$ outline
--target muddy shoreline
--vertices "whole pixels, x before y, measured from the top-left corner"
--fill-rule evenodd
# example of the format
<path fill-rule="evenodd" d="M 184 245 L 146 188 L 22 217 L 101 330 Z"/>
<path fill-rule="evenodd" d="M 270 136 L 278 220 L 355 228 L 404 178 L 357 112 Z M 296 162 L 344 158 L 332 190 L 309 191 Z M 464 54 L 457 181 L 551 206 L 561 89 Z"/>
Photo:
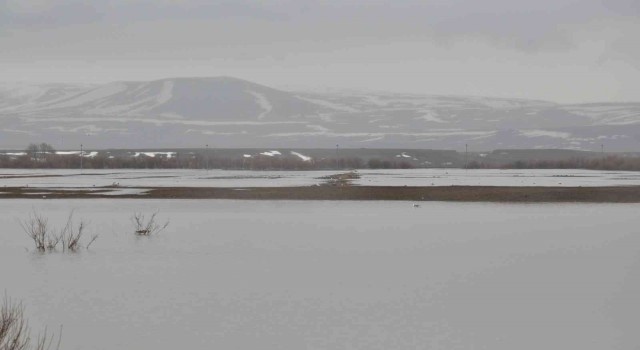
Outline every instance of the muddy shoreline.
<path fill-rule="evenodd" d="M 209 187 L 123 187 L 116 189 L 112 188 L 70 189 L 15 187 L 0 188 L 0 198 L 22 198 L 45 199 L 72 198 L 100 198 L 193 199 L 234 199 L 257 200 L 387 200 L 432 201 L 483 202 L 520 202 L 524 203 L 563 202 L 618 203 L 640 203 L 640 186 L 590 187 L 525 187 L 491 186 L 445 186 L 441 187 L 427 186 L 416 187 L 406 186 L 310 186 L 306 187 L 237 187 L 233 188 Z M 117 193 L 124 190 L 122 195 Z"/>

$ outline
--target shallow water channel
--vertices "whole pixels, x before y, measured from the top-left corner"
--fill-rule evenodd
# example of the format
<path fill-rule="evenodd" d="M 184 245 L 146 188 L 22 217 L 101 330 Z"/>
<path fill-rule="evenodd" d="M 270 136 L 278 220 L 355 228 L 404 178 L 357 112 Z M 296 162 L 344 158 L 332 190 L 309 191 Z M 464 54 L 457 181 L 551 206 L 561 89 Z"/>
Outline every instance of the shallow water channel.
<path fill-rule="evenodd" d="M 411 202 L 171 200 L 94 199 L 90 200 L 0 200 L 0 290 L 24 303 L 34 332 L 45 327 L 56 333 L 63 324 L 62 349 L 418 349 L 630 349 L 640 343 L 637 325 L 640 321 L 640 216 L 640 204 L 502 204 L 425 202 L 415 209 Z M 49 218 L 50 225 L 60 227 L 73 208 L 75 217 L 89 222 L 87 237 L 97 232 L 100 236 L 90 249 L 75 254 L 35 252 L 19 224 L 32 209 Z M 135 212 L 157 212 L 160 221 L 171 220 L 166 230 L 154 237 L 134 237 L 130 217 Z"/>

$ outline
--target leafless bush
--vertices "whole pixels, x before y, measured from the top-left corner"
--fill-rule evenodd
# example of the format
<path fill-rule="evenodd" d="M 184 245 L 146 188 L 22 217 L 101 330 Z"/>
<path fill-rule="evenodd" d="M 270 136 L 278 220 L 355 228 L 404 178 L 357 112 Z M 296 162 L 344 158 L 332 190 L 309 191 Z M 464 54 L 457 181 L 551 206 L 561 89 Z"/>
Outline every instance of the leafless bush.
<path fill-rule="evenodd" d="M 61 231 L 58 236 L 59 239 L 62 244 L 63 251 L 69 251 L 74 252 L 78 251 L 81 247 L 81 239 L 85 230 L 87 226 L 86 222 L 82 220 L 78 223 L 77 228 L 74 228 L 73 217 L 73 210 L 69 215 L 65 227 Z M 86 246 L 86 249 L 96 240 L 98 236 L 94 235 L 90 241 Z"/>
<path fill-rule="evenodd" d="M 24 306 L 20 303 L 16 303 L 6 296 L 0 308 L 0 350 L 46 350 L 50 349 L 53 342 L 53 336 L 48 336 L 46 330 L 37 339 L 33 345 L 32 343 L 31 332 L 27 321 L 24 315 Z M 56 349 L 59 349 L 61 337 L 59 339 Z"/>
<path fill-rule="evenodd" d="M 58 245 L 62 244 L 62 251 L 75 252 L 81 248 L 81 239 L 85 230 L 87 225 L 83 220 L 75 228 L 73 221 L 73 210 L 69 215 L 65 226 L 59 232 L 49 226 L 48 219 L 38 213 L 33 211 L 26 220 L 20 222 L 23 229 L 33 241 L 37 250 L 41 252 L 51 251 L 55 251 Z M 88 248 L 97 239 L 98 235 L 94 235 L 85 248 Z"/>
<path fill-rule="evenodd" d="M 48 219 L 41 215 L 35 211 L 34 211 L 29 214 L 28 219 L 20 222 L 23 229 L 33 241 L 37 250 L 41 251 L 52 250 L 56 247 L 60 240 L 58 236 L 52 231 L 48 224 Z"/>
<path fill-rule="evenodd" d="M 141 236 L 150 236 L 158 233 L 165 229 L 169 224 L 169 219 L 164 224 L 160 224 L 156 222 L 156 217 L 159 212 L 154 212 L 148 220 L 145 219 L 145 215 L 141 213 L 136 213 L 130 218 L 134 226 L 134 234 Z"/>

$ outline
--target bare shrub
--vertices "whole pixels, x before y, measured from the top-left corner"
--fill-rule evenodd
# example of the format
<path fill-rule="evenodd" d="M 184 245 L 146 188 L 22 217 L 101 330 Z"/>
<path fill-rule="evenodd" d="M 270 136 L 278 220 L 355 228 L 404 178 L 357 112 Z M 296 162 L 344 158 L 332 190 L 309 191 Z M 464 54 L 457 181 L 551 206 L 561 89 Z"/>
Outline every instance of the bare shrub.
<path fill-rule="evenodd" d="M 52 231 L 48 224 L 48 219 L 38 213 L 35 210 L 30 213 L 28 219 L 20 222 L 23 229 L 34 242 L 36 249 L 43 252 L 47 250 L 54 250 L 61 239 L 54 233 Z"/>
<path fill-rule="evenodd" d="M 164 224 L 160 224 L 156 222 L 157 211 L 150 216 L 148 220 L 145 219 L 145 215 L 141 213 L 136 213 L 130 218 L 134 226 L 134 234 L 141 236 L 150 236 L 158 233 L 165 229 L 169 224 L 169 219 Z"/>
<path fill-rule="evenodd" d="M 73 210 L 69 215 L 65 226 L 59 233 L 58 237 L 62 244 L 63 251 L 69 251 L 74 252 L 78 251 L 81 247 L 81 239 L 85 230 L 87 226 L 86 222 L 82 220 L 78 223 L 77 228 L 74 228 L 73 217 Z M 90 241 L 86 246 L 87 248 L 96 240 L 98 236 L 94 235 Z"/>
<path fill-rule="evenodd" d="M 16 303 L 6 296 L 0 308 L 0 350 L 45 350 L 50 349 L 53 342 L 53 335 L 48 336 L 46 330 L 37 338 L 34 344 L 32 344 L 31 331 L 24 314 L 25 307 L 20 303 Z M 59 349 L 61 337 L 59 338 L 56 349 Z"/>
<path fill-rule="evenodd" d="M 41 252 L 54 251 L 60 243 L 62 247 L 62 251 L 67 252 L 77 252 L 81 247 L 81 239 L 86 228 L 87 224 L 82 220 L 76 227 L 73 222 L 73 210 L 69 215 L 65 226 L 59 231 L 49 226 L 48 219 L 38 213 L 35 210 L 29 214 L 29 218 L 20 222 L 23 229 L 34 242 L 36 249 Z M 90 241 L 84 248 L 88 248 L 99 236 L 95 234 Z"/>

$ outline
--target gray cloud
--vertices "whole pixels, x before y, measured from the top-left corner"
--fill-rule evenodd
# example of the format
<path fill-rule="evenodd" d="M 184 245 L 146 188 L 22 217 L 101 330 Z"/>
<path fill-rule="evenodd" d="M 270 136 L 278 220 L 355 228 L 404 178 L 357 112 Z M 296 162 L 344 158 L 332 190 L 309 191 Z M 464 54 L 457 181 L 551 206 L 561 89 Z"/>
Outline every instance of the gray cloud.
<path fill-rule="evenodd" d="M 533 41 L 551 39 L 559 26 L 587 22 L 595 19 L 628 16 L 639 11 L 632 0 L 618 0 L 604 2 L 591 0 L 523 1 L 490 0 L 480 1 L 469 0 L 461 1 L 391 1 L 359 0 L 322 2 L 303 0 L 285 0 L 265 2 L 240 0 L 230 1 L 219 1 L 188 0 L 180 1 L 120 0 L 93 2 L 74 0 L 1 0 L 0 5 L 4 12 L 3 21 L 5 29 L 43 29 L 90 23 L 106 25 L 121 25 L 135 23 L 193 20 L 212 21 L 234 18 L 255 21 L 254 25 L 259 27 L 262 22 L 281 22 L 291 25 L 289 36 L 314 34 L 328 40 L 348 36 L 397 37 L 429 38 L 434 36 L 453 37 L 461 35 L 484 36 L 512 42 L 518 46 L 527 46 Z"/>

